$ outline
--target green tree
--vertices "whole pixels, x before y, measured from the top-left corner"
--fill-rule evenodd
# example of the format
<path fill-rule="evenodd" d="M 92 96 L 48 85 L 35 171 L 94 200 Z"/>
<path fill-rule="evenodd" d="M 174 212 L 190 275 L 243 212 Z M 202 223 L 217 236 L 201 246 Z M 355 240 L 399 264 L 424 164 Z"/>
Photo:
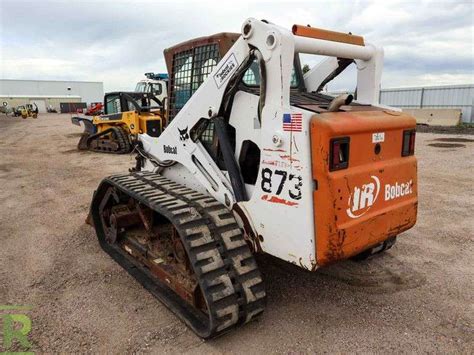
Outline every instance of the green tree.
<path fill-rule="evenodd" d="M 303 68 L 302 69 L 303 74 L 308 73 L 306 72 L 310 71 L 310 68 L 308 64 L 304 64 Z"/>

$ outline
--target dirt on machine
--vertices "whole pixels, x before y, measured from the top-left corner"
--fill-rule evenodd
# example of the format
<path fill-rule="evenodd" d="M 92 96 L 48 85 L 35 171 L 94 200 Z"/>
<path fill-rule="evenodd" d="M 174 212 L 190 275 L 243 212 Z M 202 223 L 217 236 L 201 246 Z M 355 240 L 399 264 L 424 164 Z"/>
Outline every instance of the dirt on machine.
<path fill-rule="evenodd" d="M 164 109 L 163 103 L 154 95 L 150 93 L 134 92 L 113 92 L 105 95 L 103 108 L 105 112 L 101 115 L 93 116 L 92 118 L 76 116 L 71 119 L 73 124 L 83 126 L 84 130 L 78 144 L 78 149 L 105 153 L 124 154 L 131 152 L 136 141 L 137 134 L 146 134 L 152 137 L 158 137 L 161 133 L 163 127 Z"/>
<path fill-rule="evenodd" d="M 137 154 L 137 164 L 130 172 L 106 177 L 94 193 L 90 214 L 101 248 L 202 338 L 213 338 L 262 316 L 266 303 L 264 281 L 254 256 L 258 253 L 267 253 L 309 271 L 349 258 L 361 259 L 392 248 L 398 235 L 415 225 L 417 213 L 417 163 L 414 153 L 416 120 L 408 114 L 378 104 L 383 62 L 383 49 L 365 42 L 364 37 L 296 25 L 290 30 L 271 23 L 250 18 L 243 23 L 241 33 L 221 33 L 184 42 L 164 51 L 169 77 L 168 105 L 162 131 L 155 135 L 147 131 L 138 132 L 131 143 Z M 331 96 L 321 93 L 322 88 L 350 66 L 357 66 L 357 98 L 350 95 Z M 303 75 L 299 54 L 324 55 L 325 59 Z M 95 138 L 107 134 L 93 133 L 87 138 L 88 146 L 92 146 Z M 104 126 L 108 135 L 118 126 Z M 107 115 L 102 120 L 112 122 L 115 116 Z"/>

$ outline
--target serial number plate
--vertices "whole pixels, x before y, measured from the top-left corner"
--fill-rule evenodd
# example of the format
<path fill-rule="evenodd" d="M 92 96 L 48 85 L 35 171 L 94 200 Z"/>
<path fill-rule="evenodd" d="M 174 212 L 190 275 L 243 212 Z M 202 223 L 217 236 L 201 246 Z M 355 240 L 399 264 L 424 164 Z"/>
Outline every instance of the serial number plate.
<path fill-rule="evenodd" d="M 379 132 L 381 133 L 373 133 L 372 136 L 372 143 L 379 143 L 384 142 L 385 134 L 384 132 Z"/>

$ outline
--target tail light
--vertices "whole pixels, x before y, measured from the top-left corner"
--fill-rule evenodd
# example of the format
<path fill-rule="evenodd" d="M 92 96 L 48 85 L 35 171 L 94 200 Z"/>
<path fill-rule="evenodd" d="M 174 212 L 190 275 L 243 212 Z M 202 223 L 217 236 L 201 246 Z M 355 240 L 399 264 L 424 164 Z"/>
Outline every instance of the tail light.
<path fill-rule="evenodd" d="M 414 155 L 415 145 L 415 141 L 416 131 L 414 130 L 406 130 L 402 132 L 404 133 L 403 134 L 402 153 L 401 154 L 403 157 L 408 156 Z"/>
<path fill-rule="evenodd" d="M 350 137 L 343 137 L 341 138 L 334 138 L 330 140 L 330 149 L 329 170 L 332 171 L 339 170 L 348 168 L 349 162 L 349 149 Z"/>

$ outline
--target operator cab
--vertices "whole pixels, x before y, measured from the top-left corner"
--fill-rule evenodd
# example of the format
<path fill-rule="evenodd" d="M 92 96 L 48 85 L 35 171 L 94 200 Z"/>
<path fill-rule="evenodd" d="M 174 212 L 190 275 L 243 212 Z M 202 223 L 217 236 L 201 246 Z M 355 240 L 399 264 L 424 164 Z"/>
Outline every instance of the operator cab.
<path fill-rule="evenodd" d="M 214 69 L 221 59 L 239 38 L 241 34 L 224 32 L 205 37 L 196 38 L 165 49 L 164 53 L 169 75 L 169 106 L 166 113 L 167 122 L 171 122 Z M 337 68 L 325 78 L 319 88 L 314 92 L 308 92 L 303 75 L 299 54 L 295 54 L 290 86 L 290 105 L 317 113 L 328 112 L 331 103 L 335 98 L 320 92 L 326 84 L 338 75 L 354 62 L 353 60 L 337 58 Z M 198 138 L 220 168 L 225 168 L 220 149 L 217 134 L 211 121 L 204 119 L 190 130 L 191 135 Z M 243 145 L 239 154 L 241 158 L 241 170 L 245 172 L 244 181 L 254 185 L 259 167 L 260 150 L 257 144 L 251 140 L 246 140 Z M 259 65 L 256 57 L 250 64 L 241 78 L 238 88 L 233 94 L 234 97 L 237 91 L 241 91 L 259 96 L 262 83 Z M 340 110 L 350 109 L 354 110 L 352 106 L 362 106 L 347 99 L 347 106 L 339 106 Z M 235 130 L 230 124 L 230 139 L 235 150 Z M 233 100 L 229 98 L 228 110 L 225 114 L 229 118 Z M 365 109 L 371 105 L 363 105 Z"/>
<path fill-rule="evenodd" d="M 149 93 L 152 94 L 162 101 L 166 101 L 165 100 L 167 96 L 167 92 L 168 74 L 164 73 L 145 73 L 146 79 L 140 80 L 137 84 L 135 88 L 135 92 Z"/>
<path fill-rule="evenodd" d="M 105 115 L 118 114 L 130 111 L 137 111 L 138 113 L 149 112 L 159 110 L 162 115 L 164 115 L 162 101 L 152 94 L 140 92 L 112 92 L 106 94 L 104 98 L 104 111 Z"/>

